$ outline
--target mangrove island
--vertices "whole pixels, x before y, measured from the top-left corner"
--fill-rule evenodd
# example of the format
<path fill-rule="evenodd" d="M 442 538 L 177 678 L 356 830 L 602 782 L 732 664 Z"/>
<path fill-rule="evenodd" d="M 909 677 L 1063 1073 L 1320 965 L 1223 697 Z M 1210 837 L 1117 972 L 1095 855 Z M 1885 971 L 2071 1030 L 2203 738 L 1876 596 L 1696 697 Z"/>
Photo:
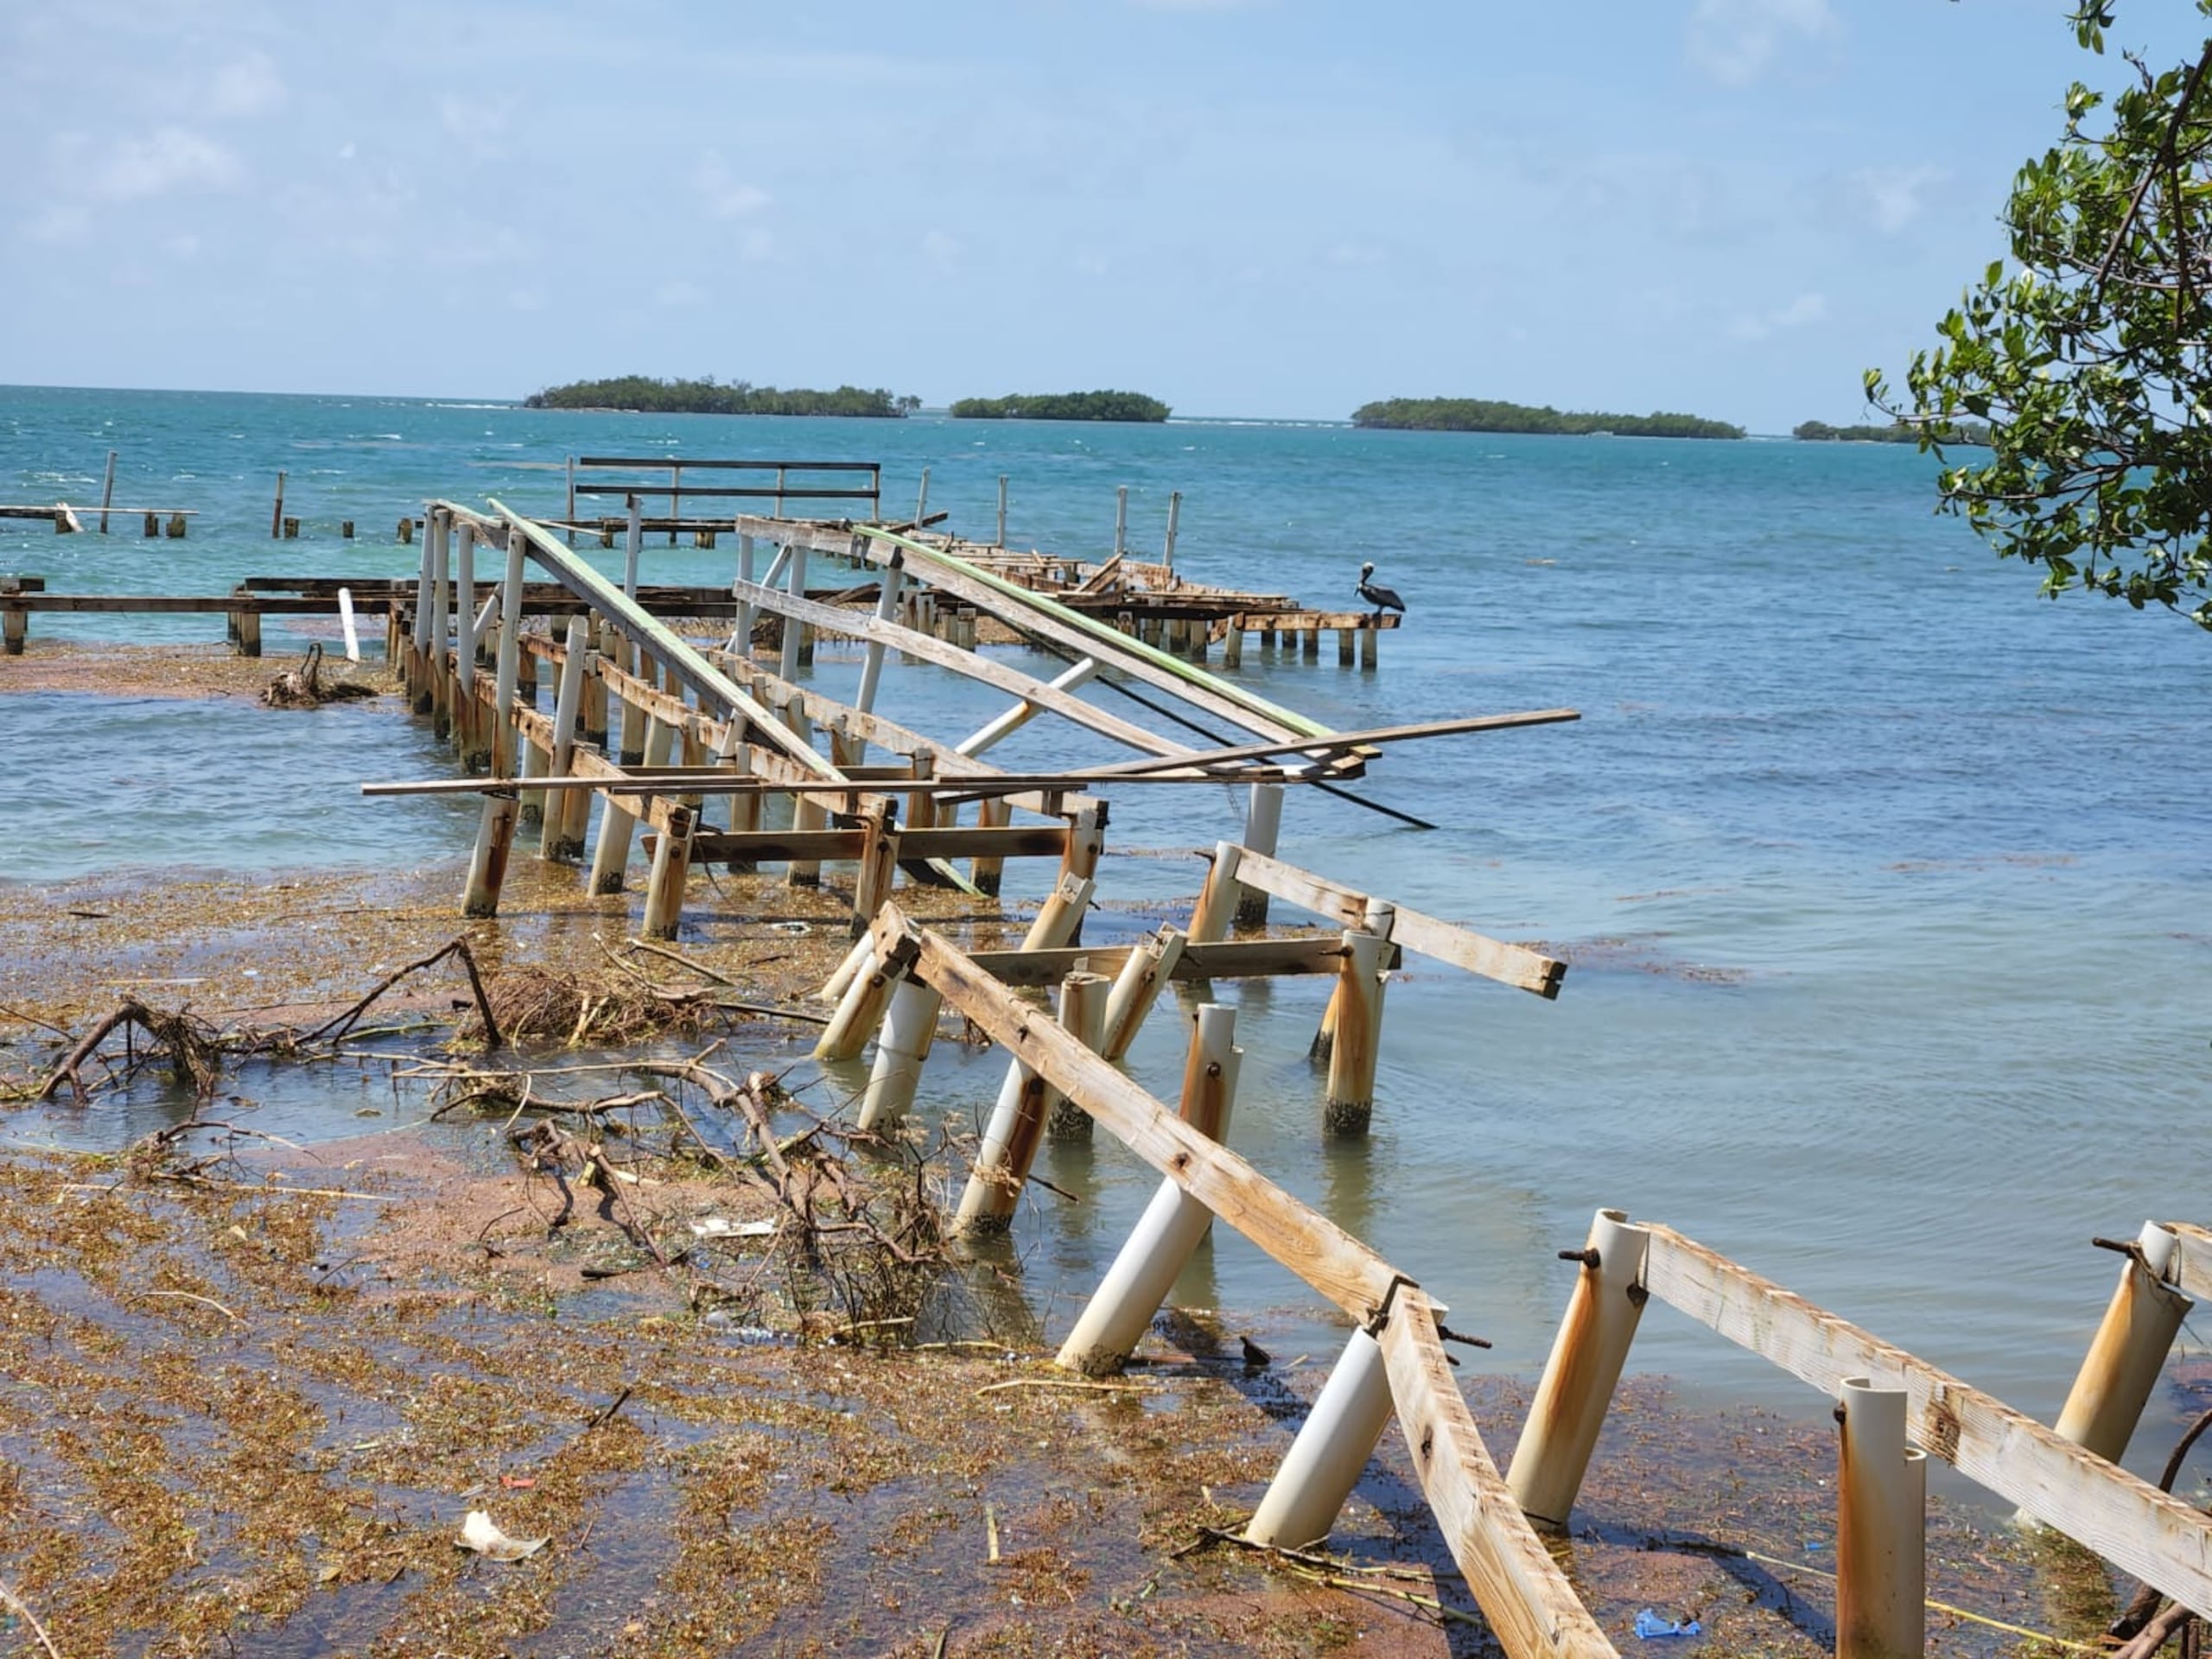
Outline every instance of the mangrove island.
<path fill-rule="evenodd" d="M 718 414 L 900 418 L 921 406 L 919 397 L 842 385 L 834 391 L 757 387 L 743 380 L 719 384 L 715 378 L 671 379 L 633 375 L 593 380 L 582 380 L 544 389 L 523 400 L 525 408 Z"/>
<path fill-rule="evenodd" d="M 1811 419 L 1792 429 L 1791 437 L 1800 441 L 1896 443 L 1919 443 L 1923 429 L 1919 423 L 1898 423 L 1838 426 Z M 1940 426 L 1930 433 L 1933 442 L 1986 447 L 1991 440 L 1988 426 L 1970 421 Z"/>
<path fill-rule="evenodd" d="M 1095 391 L 1058 394 L 1013 395 L 995 398 L 969 397 L 953 402 L 947 412 L 955 419 L 1002 418 L 1070 421 L 1165 423 L 1170 416 L 1170 405 L 1141 394 L 1116 391 Z"/>
<path fill-rule="evenodd" d="M 1747 435 L 1742 427 L 1681 413 L 1656 412 L 1644 416 L 1596 412 L 1572 412 L 1494 400 L 1433 397 L 1388 399 L 1363 404 L 1352 414 L 1353 425 L 1363 428 L 1573 435 L 1661 436 L 1710 439 L 1742 439 Z"/>

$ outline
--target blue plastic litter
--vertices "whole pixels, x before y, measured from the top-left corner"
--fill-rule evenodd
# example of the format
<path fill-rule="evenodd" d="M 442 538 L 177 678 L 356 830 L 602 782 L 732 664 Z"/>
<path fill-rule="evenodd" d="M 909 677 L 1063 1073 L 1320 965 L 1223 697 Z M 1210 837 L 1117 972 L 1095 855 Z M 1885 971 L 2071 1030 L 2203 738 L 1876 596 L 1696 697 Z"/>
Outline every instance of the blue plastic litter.
<path fill-rule="evenodd" d="M 1635 1621 L 1635 1631 L 1638 1637 L 1645 1640 L 1695 1637 L 1702 1634 L 1701 1623 L 1694 1618 L 1686 1621 L 1669 1621 L 1662 1618 L 1648 1608 L 1639 1612 Z"/>

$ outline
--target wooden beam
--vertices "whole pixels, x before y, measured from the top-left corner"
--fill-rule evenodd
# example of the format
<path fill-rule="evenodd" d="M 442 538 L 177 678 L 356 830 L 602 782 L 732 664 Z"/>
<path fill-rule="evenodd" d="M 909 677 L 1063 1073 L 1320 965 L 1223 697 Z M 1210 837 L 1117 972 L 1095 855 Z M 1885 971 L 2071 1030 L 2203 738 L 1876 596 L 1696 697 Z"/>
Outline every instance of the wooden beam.
<path fill-rule="evenodd" d="M 2172 1277 L 2184 1294 L 2201 1301 L 2212 1297 L 2212 1230 L 2187 1223 L 2164 1223 L 2177 1236 L 2178 1242 Z"/>
<path fill-rule="evenodd" d="M 855 861 L 865 852 L 868 832 L 863 828 L 798 831 L 698 832 L 693 836 L 694 861 Z M 966 827 L 901 830 L 899 836 L 900 859 L 948 859 L 976 856 L 999 857 L 1062 856 L 1067 835 L 1065 826 L 1030 825 L 1001 829 Z"/>
<path fill-rule="evenodd" d="M 1555 1001 L 1568 965 L 1529 949 L 1495 939 L 1398 905 L 1391 939 L 1405 950 Z M 1243 849 L 1235 875 L 1241 885 L 1255 887 L 1346 927 L 1363 928 L 1370 897 L 1264 855 Z"/>
<path fill-rule="evenodd" d="M 1338 974 L 1343 950 L 1341 940 L 1334 936 L 1297 938 L 1273 938 L 1182 947 L 1171 974 L 1173 979 L 1197 981 L 1224 978 Z M 1102 948 L 1072 947 L 1036 951 L 1013 950 L 974 952 L 969 960 L 1004 984 L 1019 988 L 1050 986 L 1087 962 L 1090 971 L 1109 976 L 1119 973 L 1137 945 Z"/>
<path fill-rule="evenodd" d="M 936 933 L 918 929 L 894 905 L 887 905 L 877 918 L 873 937 L 878 960 L 888 960 L 911 941 L 916 953 L 911 976 L 939 992 L 945 1004 L 963 1015 L 1150 1163 L 1343 1311 L 1363 1323 L 1376 1316 L 1403 1277 L 1360 1241 L 1262 1176 L 1242 1158 L 1179 1121 L 1173 1112 Z"/>
<path fill-rule="evenodd" d="M 2199 1613 L 2212 1617 L 2212 1517 L 2068 1440 L 2005 1404 L 1663 1226 L 1651 1225 L 1643 1281 L 1647 1291 L 1834 1398 L 1847 1377 L 1866 1376 L 1874 1386 L 1906 1391 L 1912 1441 L 1999 1496 Z"/>
<path fill-rule="evenodd" d="M 905 555 L 907 575 L 957 595 L 1019 630 L 1090 656 L 1129 677 L 1268 740 L 1328 737 L 1330 729 L 1123 636 L 1110 626 L 918 542 L 869 527 L 859 529 L 867 560 L 887 566 L 895 551 Z"/>
<path fill-rule="evenodd" d="M 1099 768 L 1100 775 L 1135 774 L 1175 766 L 1207 766 L 1282 755 L 1335 755 L 1359 747 L 1440 736 L 1580 721 L 1579 710 L 1552 709 L 1481 716 L 1470 716 L 1333 734 L 1325 741 L 1304 740 L 1184 752 L 1176 759 L 1122 762 Z"/>
<path fill-rule="evenodd" d="M 990 685 L 1168 763 L 1192 752 L 1187 746 L 1169 740 L 1007 665 L 923 632 L 867 613 L 803 600 L 760 583 L 739 581 L 732 589 L 740 601 L 830 632 L 885 645 Z"/>
<path fill-rule="evenodd" d="M 1513 1659 L 1608 1659 L 1616 1653 L 1520 1509 L 1487 1450 L 1446 1356 L 1433 1303 L 1417 1290 L 1402 1289 L 1377 1336 L 1385 1358 L 1395 1410 L 1419 1478 L 1447 1547 L 1498 1641 Z"/>

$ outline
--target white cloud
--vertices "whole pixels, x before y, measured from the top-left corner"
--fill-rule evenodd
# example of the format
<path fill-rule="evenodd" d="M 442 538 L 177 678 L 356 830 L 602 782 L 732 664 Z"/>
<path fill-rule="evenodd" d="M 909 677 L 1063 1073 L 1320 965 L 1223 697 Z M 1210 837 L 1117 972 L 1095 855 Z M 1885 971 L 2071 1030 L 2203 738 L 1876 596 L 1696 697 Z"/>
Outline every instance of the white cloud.
<path fill-rule="evenodd" d="M 89 184 L 93 194 L 108 201 L 126 202 L 164 195 L 177 188 L 225 189 L 238 184 L 244 171 L 236 156 L 224 144 L 184 128 L 167 125 L 145 137 L 119 141 L 95 169 Z"/>
<path fill-rule="evenodd" d="M 1792 36 L 1815 40 L 1835 32 L 1837 22 L 1827 0 L 1698 0 L 1688 22 L 1688 52 L 1692 60 L 1716 79 L 1731 86 L 1746 85 L 1763 74 Z"/>
<path fill-rule="evenodd" d="M 751 182 L 736 179 L 718 151 L 709 150 L 693 170 L 692 181 L 706 213 L 715 218 L 736 218 L 755 213 L 770 204 L 772 199 L 766 192 Z"/>
<path fill-rule="evenodd" d="M 1382 249 L 1373 245 L 1338 242 L 1326 248 L 1322 254 L 1323 264 L 1340 269 L 1363 269 L 1377 267 L 1386 263 L 1387 256 Z"/>
<path fill-rule="evenodd" d="M 257 51 L 218 70 L 213 79 L 203 107 L 218 118 L 249 118 L 281 108 L 289 99 L 289 93 L 271 58 Z"/>
<path fill-rule="evenodd" d="M 1728 331 L 1734 339 L 1749 342 L 1758 342 L 1779 333 L 1817 324 L 1826 320 L 1829 311 L 1824 295 L 1809 292 L 1802 294 L 1778 309 L 1740 316 L 1731 324 Z"/>
<path fill-rule="evenodd" d="M 1903 231 L 1927 210 L 1926 193 L 1933 187 L 1949 179 L 1948 170 L 1926 163 L 1908 168 L 1861 168 L 1852 175 L 1851 184 L 1860 207 L 1879 232 L 1892 235 Z"/>
<path fill-rule="evenodd" d="M 440 100 L 440 120 L 445 130 L 466 147 L 474 158 L 480 161 L 496 158 L 503 153 L 503 142 L 519 100 L 512 94 L 493 98 L 464 98 L 448 93 Z"/>
<path fill-rule="evenodd" d="M 654 289 L 653 298 L 656 304 L 666 308 L 677 308 L 698 307 L 704 304 L 708 296 L 704 290 L 693 283 L 679 279 L 663 283 Z"/>

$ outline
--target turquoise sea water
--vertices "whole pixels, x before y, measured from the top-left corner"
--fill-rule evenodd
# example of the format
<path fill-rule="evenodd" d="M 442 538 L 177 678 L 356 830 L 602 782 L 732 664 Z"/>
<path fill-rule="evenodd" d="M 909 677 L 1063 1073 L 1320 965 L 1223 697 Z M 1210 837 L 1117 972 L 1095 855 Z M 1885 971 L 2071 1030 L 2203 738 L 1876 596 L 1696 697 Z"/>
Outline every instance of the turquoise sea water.
<path fill-rule="evenodd" d="M 2177 620 L 2080 598 L 2054 605 L 1930 506 L 1930 462 L 1894 448 L 1501 437 L 1203 422 L 1143 428 L 594 416 L 409 400 L 0 390 L 0 499 L 96 503 L 106 450 L 118 449 L 118 502 L 200 510 L 183 543 L 0 522 L 0 568 L 43 575 L 55 591 L 221 592 L 248 574 L 412 572 L 392 524 L 430 494 L 558 512 L 563 455 L 604 452 L 880 459 L 897 511 L 931 468 L 930 503 L 968 534 L 989 534 L 998 474 L 1012 475 L 1012 540 L 1093 556 L 1110 546 L 1116 484 L 1130 486 L 1132 543 L 1156 549 L 1171 489 L 1184 494 L 1178 563 L 1194 575 L 1344 605 L 1364 559 L 1412 607 L 1373 674 L 1246 655 L 1246 680 L 1338 726 L 1567 704 L 1581 722 L 1396 750 L 1362 787 L 1448 826 L 1423 835 L 1319 797 L 1293 798 L 1284 855 L 1497 935 L 1549 941 L 1576 963 L 1556 1005 L 1420 963 L 1390 988 L 1376 1131 L 1365 1144 L 1324 1147 L 1306 1046 L 1323 993 L 1302 982 L 1242 988 L 1237 1147 L 1426 1283 L 1516 1372 L 1538 1369 L 1569 1281 L 1555 1258 L 1601 1204 L 1670 1224 L 2046 1418 L 2056 1410 L 2115 1273 L 2089 1235 L 2132 1233 L 2145 1217 L 2209 1218 L 2201 1147 L 2212 1058 L 2212 847 L 2192 763 L 2212 682 L 2212 640 Z M 142 860 L 156 823 L 163 867 L 367 866 L 466 850 L 466 811 L 357 799 L 358 781 L 448 770 L 421 728 L 373 707 L 280 721 L 238 706 L 0 699 L 0 876 L 35 881 Z M 1095 1200 L 1075 1212 L 1026 1217 L 1020 1237 L 1035 1283 L 1084 1287 L 1154 1184 L 1116 1148 L 1046 1173 Z M 1634 1363 L 1781 1402 L 1802 1390 L 1674 1315 L 1652 1310 Z M 1155 791 L 1117 802 L 1109 846 L 1194 849 L 1237 830 L 1236 798 Z M 1311 1300 L 1280 1270 L 1229 1240 L 1193 1293 L 1287 1322 Z M 181 785 L 239 757 L 288 784 L 275 809 L 234 816 Z M 1114 859 L 1103 869 L 1108 899 L 1188 899 L 1195 861 Z M 995 702 L 914 678 L 908 721 L 957 739 Z M 34 632 L 217 639 L 220 620 L 38 619 Z M 733 565 L 723 550 L 647 546 L 647 579 L 722 581 Z M 991 1060 L 935 1064 L 925 1095 L 968 1108 L 995 1085 Z M 1041 721 L 1001 752 L 1008 765 L 1049 764 L 1091 750 Z M 1173 1088 L 1178 1033 L 1158 1021 L 1136 1063 L 1155 1088 Z M 269 541 L 270 497 L 280 467 L 302 540 Z M 824 648 L 816 677 L 849 696 L 855 660 Z"/>

